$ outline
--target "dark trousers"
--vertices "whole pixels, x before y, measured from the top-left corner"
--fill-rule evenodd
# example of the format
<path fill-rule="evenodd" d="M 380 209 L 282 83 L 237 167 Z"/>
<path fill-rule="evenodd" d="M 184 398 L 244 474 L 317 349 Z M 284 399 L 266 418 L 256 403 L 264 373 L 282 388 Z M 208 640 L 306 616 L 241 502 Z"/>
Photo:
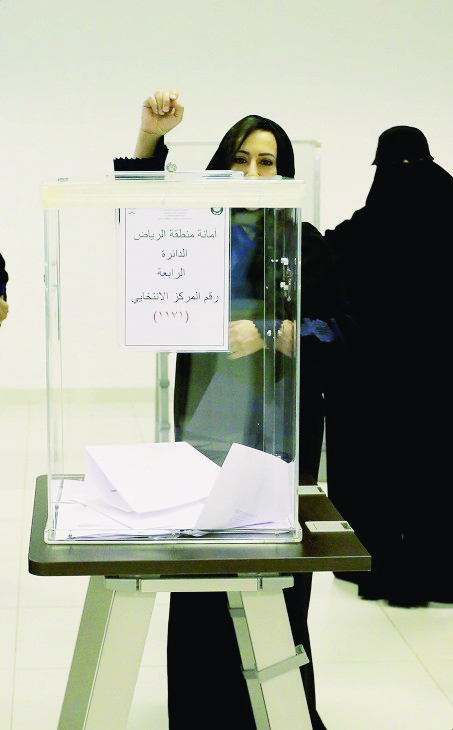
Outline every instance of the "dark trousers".
<path fill-rule="evenodd" d="M 175 593 L 171 595 L 168 634 L 168 701 L 170 730 L 193 726 L 200 730 L 217 730 L 237 728 L 241 730 L 255 729 L 255 725 L 247 688 L 241 669 L 241 660 L 233 623 L 229 614 L 226 593 Z M 312 574 L 295 574 L 295 587 L 283 590 L 295 645 L 302 644 L 311 660 L 311 654 L 307 621 L 312 579 Z M 326 730 L 316 711 L 313 667 L 311 662 L 300 669 L 314 730 Z"/>

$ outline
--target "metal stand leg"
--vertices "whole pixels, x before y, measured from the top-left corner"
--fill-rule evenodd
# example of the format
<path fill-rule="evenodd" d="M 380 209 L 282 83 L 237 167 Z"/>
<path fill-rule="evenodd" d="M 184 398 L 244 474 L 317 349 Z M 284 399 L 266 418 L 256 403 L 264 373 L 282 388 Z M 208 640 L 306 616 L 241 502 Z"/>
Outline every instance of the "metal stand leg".
<path fill-rule="evenodd" d="M 99 730 L 104 727 L 113 730 L 126 730 L 130 709 L 155 600 L 155 593 L 141 594 L 134 589 L 129 592 L 105 589 L 105 577 L 91 577 L 85 603 L 59 722 L 58 730 Z"/>
<path fill-rule="evenodd" d="M 171 425 L 170 420 L 170 386 L 168 360 L 168 353 L 158 352 L 156 361 L 157 376 L 156 405 L 156 422 L 155 426 L 156 440 L 159 442 L 168 442 L 170 438 Z"/>
<path fill-rule="evenodd" d="M 126 730 L 134 691 L 157 591 L 227 591 L 243 666 L 258 730 L 312 730 L 299 667 L 308 661 L 303 648 L 294 646 L 282 590 L 293 583 L 292 577 L 259 575 L 224 578 L 115 578 L 91 577 L 88 589 L 59 723 L 58 730 Z"/>
<path fill-rule="evenodd" d="M 312 728 L 299 667 L 309 661 L 302 647 L 295 648 L 293 641 L 282 590 L 253 592 L 228 592 L 228 598 L 242 660 L 243 668 L 249 692 L 256 724 L 258 730 L 311 730 Z"/>

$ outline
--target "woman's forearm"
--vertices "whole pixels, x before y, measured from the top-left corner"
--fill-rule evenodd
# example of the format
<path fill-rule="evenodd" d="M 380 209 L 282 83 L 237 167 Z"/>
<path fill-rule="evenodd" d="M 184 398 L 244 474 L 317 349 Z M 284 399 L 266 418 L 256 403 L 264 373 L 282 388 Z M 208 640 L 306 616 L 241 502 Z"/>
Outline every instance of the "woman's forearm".
<path fill-rule="evenodd" d="M 135 151 L 135 158 L 146 158 L 153 157 L 157 144 L 159 140 L 162 135 L 147 132 L 142 129 L 140 129 L 137 140 Z"/>

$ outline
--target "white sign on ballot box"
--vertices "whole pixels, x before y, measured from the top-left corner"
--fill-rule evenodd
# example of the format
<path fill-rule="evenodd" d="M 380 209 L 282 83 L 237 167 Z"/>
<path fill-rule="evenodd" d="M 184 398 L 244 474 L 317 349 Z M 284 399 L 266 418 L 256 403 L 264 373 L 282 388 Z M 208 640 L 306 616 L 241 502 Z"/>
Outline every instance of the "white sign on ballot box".
<path fill-rule="evenodd" d="M 229 291 L 229 210 L 224 208 L 190 209 L 157 209 L 127 208 L 120 211 L 121 233 L 121 275 L 123 314 L 123 343 L 126 347 L 162 351 L 228 351 Z"/>

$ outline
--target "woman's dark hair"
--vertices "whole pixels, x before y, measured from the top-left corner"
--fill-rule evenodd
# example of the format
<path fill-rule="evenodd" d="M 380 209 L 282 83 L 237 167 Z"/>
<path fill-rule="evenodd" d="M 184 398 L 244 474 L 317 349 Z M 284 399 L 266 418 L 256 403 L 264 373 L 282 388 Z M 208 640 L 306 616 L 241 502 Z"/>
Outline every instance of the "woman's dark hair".
<path fill-rule="evenodd" d="M 277 174 L 290 178 L 294 178 L 295 173 L 294 152 L 291 142 L 287 134 L 278 124 L 273 121 L 257 115 L 249 115 L 240 120 L 230 128 L 221 141 L 217 150 L 208 165 L 206 170 L 227 170 L 231 169 L 236 154 L 247 137 L 253 132 L 259 130 L 271 132 L 274 136 L 277 144 Z"/>

